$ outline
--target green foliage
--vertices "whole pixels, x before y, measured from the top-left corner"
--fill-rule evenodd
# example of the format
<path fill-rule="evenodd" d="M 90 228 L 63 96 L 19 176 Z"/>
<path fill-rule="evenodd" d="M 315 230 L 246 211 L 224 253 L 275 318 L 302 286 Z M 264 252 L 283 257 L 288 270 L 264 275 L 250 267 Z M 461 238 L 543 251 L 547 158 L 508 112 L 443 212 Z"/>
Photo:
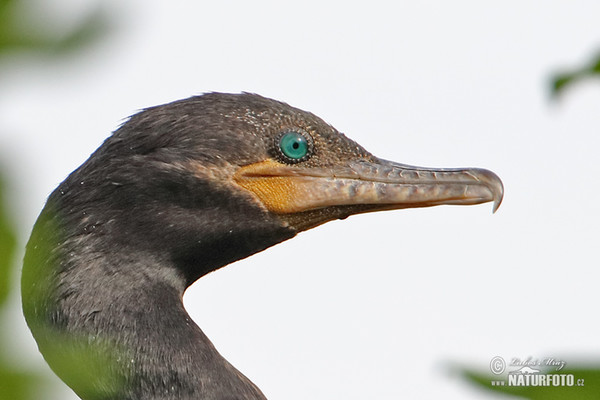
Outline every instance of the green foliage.
<path fill-rule="evenodd" d="M 8 297 L 11 278 L 10 268 L 11 270 L 16 244 L 16 236 L 13 228 L 6 211 L 6 207 L 4 203 L 5 186 L 1 175 L 0 177 L 0 307 L 5 303 Z"/>
<path fill-rule="evenodd" d="M 8 332 L 5 330 L 0 330 L 0 399 L 21 400 L 34 399 L 37 389 L 44 384 L 44 379 L 33 373 L 16 369 L 13 364 L 6 355 L 5 346 L 9 342 L 5 337 Z M 6 186 L 3 178 L 0 174 L 0 321 L 0 326 L 5 327 L 9 325 L 2 321 L 4 315 L 1 311 L 5 308 L 10 290 L 10 284 L 12 280 L 11 273 L 16 246 L 16 234 L 9 218 L 9 213 L 6 206 L 5 201 Z"/>
<path fill-rule="evenodd" d="M 600 368 L 596 369 L 586 368 L 566 368 L 560 371 L 551 373 L 564 374 L 572 374 L 574 377 L 574 386 L 520 386 L 494 385 L 490 382 L 499 380 L 498 376 L 462 367 L 459 371 L 464 378 L 477 385 L 490 391 L 507 395 L 512 395 L 521 398 L 536 400 L 585 400 L 600 399 Z"/>
<path fill-rule="evenodd" d="M 76 51 L 88 45 L 95 39 L 102 36 L 109 28 L 108 19 L 102 9 L 98 9 L 79 22 L 76 28 L 68 32 L 58 32 L 46 26 L 46 20 L 35 20 L 26 14 L 26 8 L 22 6 L 28 1 L 20 0 L 0 0 L 0 56 L 16 51 L 32 51 L 55 55 L 60 55 L 66 52 Z"/>
<path fill-rule="evenodd" d="M 0 360 L 0 399 L 5 400 L 18 400 L 35 399 L 40 380 L 40 377 L 26 372 L 16 372 L 10 365 L 7 369 L 7 365 Z"/>
<path fill-rule="evenodd" d="M 87 46 L 100 37 L 108 30 L 108 18 L 102 10 L 98 9 L 79 22 L 75 28 L 69 31 L 59 31 L 51 25 L 47 19 L 37 20 L 26 13 L 34 8 L 24 7 L 32 1 L 22 0 L 0 0 L 0 58 L 24 51 L 49 56 L 59 57 Z M 17 265 L 14 259 L 17 243 L 15 230 L 10 220 L 11 214 L 5 204 L 6 187 L 0 170 L 0 400 L 29 400 L 38 399 L 41 392 L 49 388 L 47 379 L 35 372 L 27 371 L 15 364 L 14 360 L 9 359 L 6 349 L 15 338 L 11 337 L 10 324 L 6 319 L 7 313 L 2 312 L 9 306 L 8 302 L 15 269 Z M 82 366 L 80 362 L 72 365 Z"/>
<path fill-rule="evenodd" d="M 600 77 L 600 53 L 587 65 L 570 71 L 555 74 L 551 81 L 551 94 L 556 97 L 562 94 L 566 88 L 585 79 L 588 79 L 594 77 Z"/>

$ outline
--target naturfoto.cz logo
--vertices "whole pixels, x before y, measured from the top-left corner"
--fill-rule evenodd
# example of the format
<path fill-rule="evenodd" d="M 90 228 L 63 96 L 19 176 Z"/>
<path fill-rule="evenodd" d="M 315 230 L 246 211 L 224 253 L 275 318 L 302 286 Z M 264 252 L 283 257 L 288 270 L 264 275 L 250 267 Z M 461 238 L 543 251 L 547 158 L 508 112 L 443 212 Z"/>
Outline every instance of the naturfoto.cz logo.
<path fill-rule="evenodd" d="M 503 357 L 498 356 L 491 358 L 490 365 L 490 371 L 499 378 L 491 381 L 492 386 L 556 386 L 554 387 L 563 386 L 584 386 L 584 379 L 576 379 L 573 374 L 559 372 L 567 365 L 565 361 L 555 358 L 550 357 L 541 359 L 534 359 L 530 357 L 526 359 L 512 358 L 508 364 L 507 364 Z M 504 373 L 506 375 L 501 377 Z"/>

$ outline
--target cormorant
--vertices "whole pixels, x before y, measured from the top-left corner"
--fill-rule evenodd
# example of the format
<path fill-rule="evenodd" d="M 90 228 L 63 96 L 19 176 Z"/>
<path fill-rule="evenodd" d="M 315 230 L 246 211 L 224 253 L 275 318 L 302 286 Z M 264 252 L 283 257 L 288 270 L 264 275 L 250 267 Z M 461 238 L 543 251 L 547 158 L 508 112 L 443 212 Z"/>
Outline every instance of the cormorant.
<path fill-rule="evenodd" d="M 493 201 L 495 210 L 502 200 L 503 186 L 496 174 L 483 169 L 433 169 L 413 167 L 379 159 L 311 113 L 253 94 L 229 94 L 211 93 L 146 109 L 132 116 L 51 194 L 33 229 L 25 257 L 22 278 L 23 309 L 28 324 L 49 366 L 84 400 L 242 400 L 265 399 L 261 391 L 219 354 L 205 335 L 190 318 L 182 305 L 183 292 L 197 279 L 236 260 L 242 259 L 326 222 L 365 212 L 447 204 L 475 204 Z"/>

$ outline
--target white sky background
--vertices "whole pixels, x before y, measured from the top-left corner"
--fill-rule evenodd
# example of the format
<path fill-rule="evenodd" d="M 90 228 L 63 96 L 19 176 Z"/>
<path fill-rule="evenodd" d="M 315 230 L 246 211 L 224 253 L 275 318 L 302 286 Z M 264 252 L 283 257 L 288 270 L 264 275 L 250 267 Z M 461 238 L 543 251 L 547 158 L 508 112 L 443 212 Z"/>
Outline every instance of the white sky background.
<path fill-rule="evenodd" d="M 23 243 L 49 192 L 86 158 L 123 119 L 138 109 L 209 91 L 255 92 L 315 113 L 380 157 L 414 165 L 446 167 L 476 166 L 491 169 L 503 179 L 506 191 L 503 206 L 492 216 L 491 204 L 469 207 L 441 207 L 362 215 L 325 225 L 204 278 L 188 290 L 185 300 L 188 311 L 227 359 L 252 379 L 271 400 L 340 399 L 465 399 L 496 398 L 470 386 L 448 372 L 448 363 L 460 362 L 486 369 L 492 357 L 559 357 L 568 362 L 593 359 L 600 365 L 598 306 L 598 260 L 596 244 L 600 231 L 599 197 L 600 83 L 594 80 L 573 88 L 558 103 L 548 100 L 548 78 L 557 69 L 581 65 L 590 60 L 600 43 L 600 4 L 596 1 L 486 1 L 371 2 L 361 6 L 340 2 L 305 1 L 292 6 L 279 2 L 160 2 L 115 0 L 106 7 L 115 13 L 120 29 L 93 49 L 64 63 L 22 56 L 4 62 L 0 85 L 0 162 L 12 172 L 13 198 Z M 42 17 L 61 9 L 56 17 L 66 25 L 84 13 L 93 1 L 63 0 L 37 6 Z M 18 351 L 29 355 L 30 362 L 41 362 L 22 319 L 15 313 L 15 329 L 24 339 Z M 61 399 L 75 399 L 75 395 L 61 393 Z"/>

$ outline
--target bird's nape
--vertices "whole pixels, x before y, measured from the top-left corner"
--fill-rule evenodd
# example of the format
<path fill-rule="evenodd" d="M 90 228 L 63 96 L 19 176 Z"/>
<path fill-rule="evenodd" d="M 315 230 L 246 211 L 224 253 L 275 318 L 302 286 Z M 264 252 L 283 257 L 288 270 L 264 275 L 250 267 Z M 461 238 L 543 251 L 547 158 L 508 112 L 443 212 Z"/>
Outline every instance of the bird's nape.
<path fill-rule="evenodd" d="M 357 213 L 448 204 L 475 204 L 493 201 L 495 210 L 502 200 L 503 188 L 500 179 L 490 171 L 475 168 L 455 169 L 418 168 L 379 159 L 314 115 L 259 95 L 211 93 L 147 109 L 131 117 L 51 194 L 33 230 L 25 256 L 22 280 L 23 310 L 29 326 L 49 366 L 83 399 L 179 399 L 264 399 L 262 392 L 223 358 L 183 308 L 181 298 L 186 288 L 203 275 L 295 236 L 300 231 Z"/>

